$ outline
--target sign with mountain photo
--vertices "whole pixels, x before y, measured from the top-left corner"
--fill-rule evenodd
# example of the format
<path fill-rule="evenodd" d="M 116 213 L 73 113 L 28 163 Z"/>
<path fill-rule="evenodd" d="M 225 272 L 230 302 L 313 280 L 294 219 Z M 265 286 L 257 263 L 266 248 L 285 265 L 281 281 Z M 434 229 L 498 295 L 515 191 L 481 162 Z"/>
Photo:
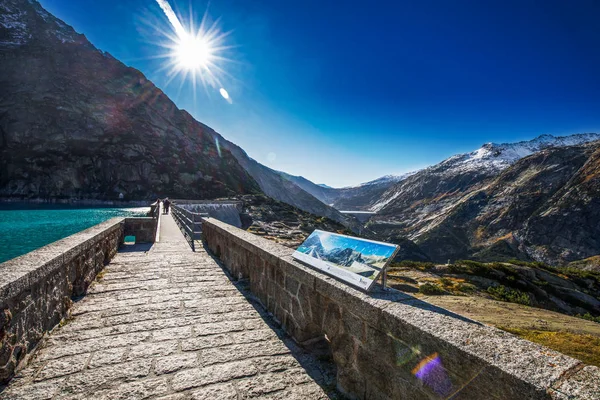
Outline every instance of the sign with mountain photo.
<path fill-rule="evenodd" d="M 337 234 L 319 230 L 315 230 L 293 254 L 293 258 L 308 264 L 363 290 L 369 290 L 398 250 L 398 246 L 391 244 Z"/>

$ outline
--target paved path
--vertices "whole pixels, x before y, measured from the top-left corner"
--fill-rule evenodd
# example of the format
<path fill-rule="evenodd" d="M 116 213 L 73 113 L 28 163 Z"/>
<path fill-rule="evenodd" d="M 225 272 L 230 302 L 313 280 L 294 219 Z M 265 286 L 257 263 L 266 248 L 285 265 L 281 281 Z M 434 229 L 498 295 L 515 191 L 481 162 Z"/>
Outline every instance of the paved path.
<path fill-rule="evenodd" d="M 147 251 L 121 251 L 100 275 L 85 297 L 73 306 L 73 318 L 52 333 L 30 363 L 0 395 L 0 399 L 212 399 L 272 398 L 277 399 L 320 399 L 328 397 L 316 382 L 331 382 L 331 372 L 318 367 L 275 327 L 259 307 L 255 307 L 227 277 L 219 265 L 203 250 L 192 252 L 170 215 L 162 217 L 159 241 Z"/>

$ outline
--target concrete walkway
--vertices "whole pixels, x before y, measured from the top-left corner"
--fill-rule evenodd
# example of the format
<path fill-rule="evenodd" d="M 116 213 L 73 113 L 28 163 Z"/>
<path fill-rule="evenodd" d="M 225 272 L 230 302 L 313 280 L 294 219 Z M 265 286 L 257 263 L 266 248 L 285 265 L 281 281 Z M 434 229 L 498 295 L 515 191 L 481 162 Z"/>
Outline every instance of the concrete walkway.
<path fill-rule="evenodd" d="M 324 370 L 280 332 L 260 308 L 253 305 L 239 288 L 230 281 L 219 265 L 202 248 L 193 253 L 171 216 L 162 215 L 159 241 L 147 251 L 121 251 L 100 275 L 85 297 L 73 306 L 71 319 L 52 333 L 36 353 L 34 358 L 0 395 L 1 399 L 238 399 L 255 398 L 290 399 L 322 399 L 328 397 L 318 383 L 331 382 L 331 371 Z"/>

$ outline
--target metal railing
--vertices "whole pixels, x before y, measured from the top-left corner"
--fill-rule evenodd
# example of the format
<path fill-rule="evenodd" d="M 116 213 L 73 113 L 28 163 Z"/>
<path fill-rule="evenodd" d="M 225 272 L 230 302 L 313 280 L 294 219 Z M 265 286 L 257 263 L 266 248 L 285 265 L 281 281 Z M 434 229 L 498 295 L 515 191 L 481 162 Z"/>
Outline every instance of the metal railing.
<path fill-rule="evenodd" d="M 156 201 L 150 205 L 150 210 L 147 216 L 152 217 L 158 219 L 160 216 L 160 203 L 157 201 Z"/>
<path fill-rule="evenodd" d="M 210 216 L 206 213 L 195 213 L 174 204 L 171 204 L 171 212 L 174 219 L 186 238 L 190 243 L 192 250 L 195 251 L 195 241 L 202 238 L 202 219 Z"/>

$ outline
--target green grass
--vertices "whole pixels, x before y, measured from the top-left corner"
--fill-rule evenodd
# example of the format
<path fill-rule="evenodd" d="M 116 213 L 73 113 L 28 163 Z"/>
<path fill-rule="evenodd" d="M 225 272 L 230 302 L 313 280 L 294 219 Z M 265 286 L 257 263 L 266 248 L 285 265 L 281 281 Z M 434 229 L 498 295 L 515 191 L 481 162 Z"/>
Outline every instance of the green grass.
<path fill-rule="evenodd" d="M 600 337 L 588 334 L 580 334 L 562 331 L 546 331 L 530 329 L 510 328 L 500 327 L 505 330 L 525 339 L 545 346 L 569 356 L 576 358 L 589 365 L 600 366 Z"/>

